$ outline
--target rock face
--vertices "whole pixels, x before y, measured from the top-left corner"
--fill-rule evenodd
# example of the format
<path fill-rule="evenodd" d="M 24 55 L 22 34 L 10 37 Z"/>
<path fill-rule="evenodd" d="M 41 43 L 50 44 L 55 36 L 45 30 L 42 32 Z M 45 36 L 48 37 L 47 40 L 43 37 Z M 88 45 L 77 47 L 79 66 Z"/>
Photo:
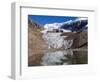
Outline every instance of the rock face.
<path fill-rule="evenodd" d="M 75 40 L 74 38 L 72 48 L 84 48 L 82 47 L 86 48 L 88 43 L 88 37 L 87 32 L 80 32 L 79 35 L 78 33 L 76 38 L 75 36 Z"/>
<path fill-rule="evenodd" d="M 36 23 L 31 20 L 28 20 L 28 26 L 34 29 L 36 28 L 36 29 L 41 27 Z"/>
<path fill-rule="evenodd" d="M 42 57 L 44 52 L 42 51 L 46 49 L 47 49 L 47 45 L 43 39 L 42 37 L 42 33 L 40 32 L 41 30 L 41 28 L 38 24 L 29 22 L 28 25 L 28 65 L 30 66 L 34 65 L 38 65 L 40 63 L 41 59 L 41 57 Z"/>
<path fill-rule="evenodd" d="M 87 48 L 88 40 L 88 36 L 86 31 L 82 32 L 74 33 L 73 32 L 60 34 L 62 35 L 60 36 L 68 36 L 64 39 L 66 40 L 70 40 L 73 39 L 73 43 L 71 47 L 72 48 Z"/>

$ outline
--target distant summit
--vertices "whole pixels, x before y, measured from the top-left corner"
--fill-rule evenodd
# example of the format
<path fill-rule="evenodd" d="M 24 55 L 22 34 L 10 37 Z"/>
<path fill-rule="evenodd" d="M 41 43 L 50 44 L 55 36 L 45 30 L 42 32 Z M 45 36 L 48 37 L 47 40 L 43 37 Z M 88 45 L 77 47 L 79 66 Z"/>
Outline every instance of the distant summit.
<path fill-rule="evenodd" d="M 63 32 L 76 32 L 83 31 L 87 31 L 88 27 L 88 19 L 86 18 L 78 18 L 75 20 L 70 20 L 65 22 L 59 23 L 57 23 L 45 24 L 44 27 L 45 30 L 42 32 L 53 31 L 55 29 L 63 30 Z"/>
<path fill-rule="evenodd" d="M 73 32 L 77 31 L 75 32 L 82 31 L 86 31 L 88 27 L 88 20 L 85 18 L 79 18 L 69 23 L 67 23 L 63 25 L 60 27 L 61 29 L 70 30 Z"/>

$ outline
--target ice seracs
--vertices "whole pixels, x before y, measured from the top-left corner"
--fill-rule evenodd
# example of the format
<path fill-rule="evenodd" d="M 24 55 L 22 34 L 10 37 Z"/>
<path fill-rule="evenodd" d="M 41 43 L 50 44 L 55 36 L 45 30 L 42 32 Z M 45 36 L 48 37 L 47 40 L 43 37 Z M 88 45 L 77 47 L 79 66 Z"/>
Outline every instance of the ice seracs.
<path fill-rule="evenodd" d="M 73 42 L 73 40 L 67 40 L 69 41 L 66 40 L 65 42 L 64 37 L 65 36 L 61 36 L 61 32 L 53 32 L 55 30 L 65 32 L 72 32 L 69 30 L 62 29 L 60 28 L 63 24 L 73 22 L 71 21 L 66 21 L 68 22 L 59 23 L 45 24 L 44 26 L 44 30 L 40 32 L 44 33 L 43 34 L 43 38 L 46 42 L 48 44 L 48 48 L 51 49 L 66 49 L 71 48 L 71 46 Z M 52 32 L 51 34 L 50 31 L 52 31 Z"/>
<path fill-rule="evenodd" d="M 71 48 L 72 44 L 73 44 L 73 40 L 64 40 L 64 36 L 61 36 L 61 33 L 44 33 L 43 36 L 44 41 L 45 40 L 48 45 L 48 48 L 51 49 L 66 49 Z"/>

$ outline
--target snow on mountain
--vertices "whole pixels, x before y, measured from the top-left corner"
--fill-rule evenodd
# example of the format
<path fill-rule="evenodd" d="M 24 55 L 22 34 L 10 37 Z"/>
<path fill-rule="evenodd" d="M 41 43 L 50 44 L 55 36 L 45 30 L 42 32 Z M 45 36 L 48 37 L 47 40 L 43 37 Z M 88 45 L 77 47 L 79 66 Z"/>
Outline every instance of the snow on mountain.
<path fill-rule="evenodd" d="M 44 32 L 51 31 L 55 29 L 59 29 L 60 31 L 60 29 L 64 32 L 69 32 L 81 30 L 81 29 L 84 30 L 85 26 L 88 26 L 88 20 L 87 22 L 88 18 L 84 18 L 86 17 L 82 18 L 78 18 L 75 20 L 70 20 L 65 22 L 59 23 L 57 23 L 45 24 L 44 27 L 45 30 L 41 31 Z M 86 30 L 86 29 L 85 28 L 85 30 Z"/>
<path fill-rule="evenodd" d="M 77 19 L 69 23 L 70 24 L 67 23 L 61 26 L 61 29 L 70 30 L 73 32 L 77 32 L 87 30 L 86 25 L 88 26 L 88 22 L 87 18 L 77 18 Z"/>
<path fill-rule="evenodd" d="M 79 18 L 78 18 L 74 21 L 78 21 L 87 20 L 89 19 L 86 17 L 81 17 Z"/>
<path fill-rule="evenodd" d="M 70 21 L 59 23 L 57 23 L 45 24 L 44 27 L 45 30 L 41 32 L 52 31 L 54 29 L 61 29 L 60 27 L 65 24 L 67 23 L 68 24 L 72 22 L 72 20 L 68 20 Z M 62 29 L 65 33 L 66 32 L 70 32 L 70 30 L 68 30 Z"/>
<path fill-rule="evenodd" d="M 47 42 L 48 46 L 49 49 L 53 49 L 51 48 L 56 49 L 60 49 L 61 48 L 66 49 L 71 48 L 72 44 L 73 44 L 73 40 L 72 39 L 70 40 L 66 40 L 65 42 L 64 37 L 65 36 L 61 36 L 61 32 L 55 32 L 51 33 L 53 32 L 50 33 L 50 31 L 54 31 L 54 29 L 56 29 L 58 30 L 56 31 L 61 30 L 64 32 L 73 32 L 82 31 L 86 31 L 88 27 L 86 26 L 88 26 L 87 23 L 87 19 L 85 18 L 77 18 L 76 20 L 72 21 L 72 20 L 60 23 L 45 24 L 44 26 L 44 30 L 40 32 L 44 33 L 43 34 L 43 37 L 46 42 Z"/>
<path fill-rule="evenodd" d="M 53 23 L 51 24 L 46 24 L 45 23 L 44 28 L 49 30 L 50 29 L 59 29 L 61 25 L 62 27 L 63 23 Z"/>

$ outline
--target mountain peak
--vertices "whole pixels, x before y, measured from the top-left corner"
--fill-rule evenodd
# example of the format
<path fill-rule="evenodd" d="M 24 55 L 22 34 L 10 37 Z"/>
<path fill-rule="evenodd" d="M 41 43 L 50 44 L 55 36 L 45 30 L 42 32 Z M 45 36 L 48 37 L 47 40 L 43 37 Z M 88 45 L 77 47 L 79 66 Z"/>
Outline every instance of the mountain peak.
<path fill-rule="evenodd" d="M 75 20 L 71 20 L 60 23 L 54 22 L 56 23 L 46 24 L 44 26 L 45 32 L 48 31 L 53 31 L 55 29 L 59 29 L 60 31 L 60 29 L 64 31 L 65 32 L 69 32 L 73 31 L 71 32 L 76 31 L 74 32 L 78 31 L 82 31 L 87 30 L 88 24 L 88 19 L 86 18 L 78 18 Z"/>

